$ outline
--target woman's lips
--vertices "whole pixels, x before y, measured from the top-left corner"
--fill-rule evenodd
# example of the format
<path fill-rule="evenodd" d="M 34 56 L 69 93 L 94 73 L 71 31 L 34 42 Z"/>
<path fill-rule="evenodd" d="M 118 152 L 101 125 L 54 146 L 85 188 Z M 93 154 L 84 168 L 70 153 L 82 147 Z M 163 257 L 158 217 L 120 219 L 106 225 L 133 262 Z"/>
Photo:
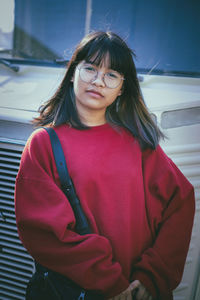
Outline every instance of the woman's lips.
<path fill-rule="evenodd" d="M 103 96 L 100 92 L 93 90 L 87 90 L 86 92 L 91 96 L 95 98 L 102 98 Z"/>

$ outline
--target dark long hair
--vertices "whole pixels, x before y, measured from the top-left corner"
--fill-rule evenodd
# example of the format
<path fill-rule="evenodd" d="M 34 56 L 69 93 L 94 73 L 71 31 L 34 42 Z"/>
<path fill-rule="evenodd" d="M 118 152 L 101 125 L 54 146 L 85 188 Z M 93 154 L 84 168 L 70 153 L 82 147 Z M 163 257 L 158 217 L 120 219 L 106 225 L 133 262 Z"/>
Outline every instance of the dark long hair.
<path fill-rule="evenodd" d="M 39 116 L 32 121 L 37 126 L 51 125 L 56 126 L 66 123 L 78 129 L 88 129 L 88 127 L 81 122 L 75 104 L 72 78 L 74 74 L 76 66 L 82 61 L 90 62 L 98 66 L 100 65 L 107 55 L 109 55 L 109 68 L 114 69 L 124 76 L 125 79 L 123 85 L 122 95 L 115 100 L 106 110 L 106 119 L 109 123 L 124 127 L 127 129 L 138 139 L 142 149 L 149 148 L 155 149 L 158 143 L 160 138 L 164 136 L 152 119 L 144 102 L 140 88 L 135 66 L 133 59 L 136 55 L 119 36 L 111 32 L 94 32 L 85 36 L 77 47 L 71 59 L 68 64 L 66 73 L 59 87 L 53 97 L 40 107 L 39 112 Z"/>

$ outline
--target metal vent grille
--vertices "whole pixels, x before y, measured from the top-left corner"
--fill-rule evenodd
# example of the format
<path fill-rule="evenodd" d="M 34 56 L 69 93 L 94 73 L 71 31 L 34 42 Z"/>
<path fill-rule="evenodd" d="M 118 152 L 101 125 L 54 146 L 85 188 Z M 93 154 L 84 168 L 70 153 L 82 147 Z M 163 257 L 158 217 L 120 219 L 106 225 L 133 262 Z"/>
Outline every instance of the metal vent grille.
<path fill-rule="evenodd" d="M 0 143 L 0 299 L 3 300 L 25 300 L 25 289 L 28 281 L 34 270 L 33 260 L 23 247 L 18 236 L 15 218 L 14 201 L 14 195 L 15 181 L 19 166 L 21 155 L 23 148 L 22 146 L 15 144 Z"/>

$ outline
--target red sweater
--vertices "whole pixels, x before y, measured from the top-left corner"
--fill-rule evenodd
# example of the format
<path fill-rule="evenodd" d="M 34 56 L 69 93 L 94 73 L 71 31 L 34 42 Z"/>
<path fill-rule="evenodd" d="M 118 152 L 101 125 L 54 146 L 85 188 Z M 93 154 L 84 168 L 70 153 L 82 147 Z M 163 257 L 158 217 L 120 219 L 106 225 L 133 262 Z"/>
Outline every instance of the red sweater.
<path fill-rule="evenodd" d="M 48 134 L 43 128 L 34 132 L 29 139 L 23 153 L 19 172 L 17 177 L 15 194 L 16 216 L 20 238 L 30 254 L 43 265 L 67 276 L 86 289 L 101 291 L 106 298 L 117 295 L 128 287 L 130 281 L 137 279 L 141 281 L 155 298 L 162 300 L 172 300 L 172 291 L 180 282 L 189 245 L 193 223 L 194 207 L 194 198 L 193 187 L 158 145 L 156 150 L 146 150 L 142 152 L 136 139 L 124 129 L 114 129 L 108 124 L 85 130 L 78 130 L 65 125 L 57 126 L 56 131 L 60 139 L 66 158 L 70 175 L 74 183 L 76 191 L 93 231 L 92 234 L 81 236 L 74 231 L 75 221 L 73 212 L 65 196 L 59 187 L 60 185 Z"/>

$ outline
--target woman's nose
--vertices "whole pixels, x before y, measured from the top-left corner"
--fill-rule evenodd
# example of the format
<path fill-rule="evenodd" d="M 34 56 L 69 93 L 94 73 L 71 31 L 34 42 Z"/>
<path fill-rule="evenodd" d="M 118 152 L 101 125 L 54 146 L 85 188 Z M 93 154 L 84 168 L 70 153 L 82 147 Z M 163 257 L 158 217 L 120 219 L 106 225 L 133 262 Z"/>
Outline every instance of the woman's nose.
<path fill-rule="evenodd" d="M 94 84 L 98 86 L 106 87 L 105 86 L 104 77 L 104 73 L 102 72 L 98 72 L 96 76 L 92 82 Z"/>

